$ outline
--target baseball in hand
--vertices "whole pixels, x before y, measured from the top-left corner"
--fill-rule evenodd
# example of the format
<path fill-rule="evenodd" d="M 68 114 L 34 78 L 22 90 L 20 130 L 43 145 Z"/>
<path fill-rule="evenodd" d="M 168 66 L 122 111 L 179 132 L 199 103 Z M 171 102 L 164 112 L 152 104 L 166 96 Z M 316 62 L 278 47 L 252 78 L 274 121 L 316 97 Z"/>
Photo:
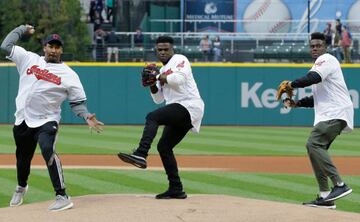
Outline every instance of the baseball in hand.
<path fill-rule="evenodd" d="M 34 27 L 30 25 L 26 25 L 27 31 L 29 34 L 33 34 L 35 31 Z"/>

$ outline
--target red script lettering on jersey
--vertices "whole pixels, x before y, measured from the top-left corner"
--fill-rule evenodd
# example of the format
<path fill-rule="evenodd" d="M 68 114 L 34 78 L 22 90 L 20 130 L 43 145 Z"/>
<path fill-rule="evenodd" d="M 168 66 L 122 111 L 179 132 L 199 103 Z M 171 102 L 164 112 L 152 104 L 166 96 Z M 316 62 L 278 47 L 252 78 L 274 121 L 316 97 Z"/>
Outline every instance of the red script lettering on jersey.
<path fill-rule="evenodd" d="M 325 64 L 325 60 L 321 60 L 323 61 L 316 62 L 315 65 L 316 66 L 321 66 L 324 62 Z"/>
<path fill-rule="evenodd" d="M 184 68 L 185 61 L 183 61 L 177 65 L 176 68 L 180 68 L 178 69 Z"/>
<path fill-rule="evenodd" d="M 170 69 L 172 68 L 169 69 L 166 71 L 161 74 L 169 75 L 173 73 L 174 72 Z"/>
<path fill-rule="evenodd" d="M 38 80 L 42 80 L 47 81 L 53 83 L 57 85 L 60 85 L 61 83 L 61 77 L 59 77 L 56 75 L 50 72 L 46 69 L 39 69 L 37 65 L 33 65 L 32 67 L 27 69 L 27 75 L 29 75 L 34 74 L 35 76 Z"/>

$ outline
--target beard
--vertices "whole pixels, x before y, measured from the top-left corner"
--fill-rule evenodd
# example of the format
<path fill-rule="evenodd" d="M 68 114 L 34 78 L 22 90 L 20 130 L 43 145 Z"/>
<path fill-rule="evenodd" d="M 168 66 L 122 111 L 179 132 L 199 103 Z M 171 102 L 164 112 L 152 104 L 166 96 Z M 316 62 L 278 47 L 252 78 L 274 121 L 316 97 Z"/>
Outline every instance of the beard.
<path fill-rule="evenodd" d="M 60 63 L 60 58 L 59 57 L 51 56 L 47 56 L 45 59 L 47 63 Z"/>

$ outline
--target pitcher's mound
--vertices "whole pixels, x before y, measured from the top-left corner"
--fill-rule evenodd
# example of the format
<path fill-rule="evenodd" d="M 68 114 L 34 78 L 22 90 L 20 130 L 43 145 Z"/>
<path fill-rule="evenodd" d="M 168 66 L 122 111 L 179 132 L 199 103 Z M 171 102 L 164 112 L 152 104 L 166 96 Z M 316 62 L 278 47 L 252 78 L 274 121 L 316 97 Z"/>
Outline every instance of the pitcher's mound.
<path fill-rule="evenodd" d="M 47 208 L 51 201 L 31 204 L 25 204 L 19 207 L 7 208 L 0 209 L 0 221 L 15 222 L 21 221 L 34 222 L 102 222 L 114 222 L 118 221 L 131 222 L 172 222 L 176 221 L 197 222 L 232 222 L 236 221 L 257 222 L 263 221 L 272 222 L 285 222 L 304 221 L 308 222 L 329 221 L 349 222 L 360 221 L 360 214 L 344 212 L 333 210 L 312 208 L 299 205 L 267 201 L 250 199 L 221 195 L 190 195 L 186 200 L 156 200 L 152 195 L 91 195 L 91 196 L 73 197 L 74 207 L 73 209 L 57 212 L 48 212 Z"/>

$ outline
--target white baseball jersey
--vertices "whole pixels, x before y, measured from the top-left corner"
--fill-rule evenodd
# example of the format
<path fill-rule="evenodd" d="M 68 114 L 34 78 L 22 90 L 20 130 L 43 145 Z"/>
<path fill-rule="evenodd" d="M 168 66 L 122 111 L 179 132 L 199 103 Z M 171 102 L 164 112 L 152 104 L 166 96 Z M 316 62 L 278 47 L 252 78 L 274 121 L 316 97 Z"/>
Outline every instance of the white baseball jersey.
<path fill-rule="evenodd" d="M 353 128 L 354 108 L 346 85 L 340 65 L 338 61 L 335 57 L 331 55 L 326 53 L 318 57 L 310 71 L 315 71 L 321 76 L 322 80 L 320 83 L 312 85 L 312 89 L 314 101 L 314 106 L 315 116 L 314 125 L 321 121 L 325 121 L 333 119 L 340 119 L 346 121 L 347 125 L 343 131 L 348 132 L 352 130 Z"/>
<path fill-rule="evenodd" d="M 194 80 L 190 63 L 186 57 L 179 54 L 174 54 L 165 66 L 160 69 L 160 73 L 167 75 L 167 81 L 168 83 L 161 86 L 159 82 L 157 84 L 159 91 L 155 94 L 150 93 L 155 103 L 159 104 L 165 100 L 166 104 L 178 103 L 185 107 L 189 111 L 193 128 L 192 129 L 193 132 L 200 132 L 200 127 L 204 112 L 204 105 L 203 101 L 200 96 L 195 80 Z"/>
<path fill-rule="evenodd" d="M 63 63 L 47 63 L 43 56 L 27 51 L 23 48 L 18 46 L 14 46 L 11 53 L 7 58 L 16 63 L 17 68 L 19 75 L 19 85 L 18 94 L 16 98 L 16 111 L 15 116 L 16 118 L 15 125 L 20 125 L 24 120 L 29 127 L 33 128 L 38 127 L 50 121 L 55 121 L 59 124 L 61 117 L 61 105 L 66 98 L 70 102 L 74 102 L 86 100 L 86 96 L 83 87 L 77 74 L 69 67 Z"/>

